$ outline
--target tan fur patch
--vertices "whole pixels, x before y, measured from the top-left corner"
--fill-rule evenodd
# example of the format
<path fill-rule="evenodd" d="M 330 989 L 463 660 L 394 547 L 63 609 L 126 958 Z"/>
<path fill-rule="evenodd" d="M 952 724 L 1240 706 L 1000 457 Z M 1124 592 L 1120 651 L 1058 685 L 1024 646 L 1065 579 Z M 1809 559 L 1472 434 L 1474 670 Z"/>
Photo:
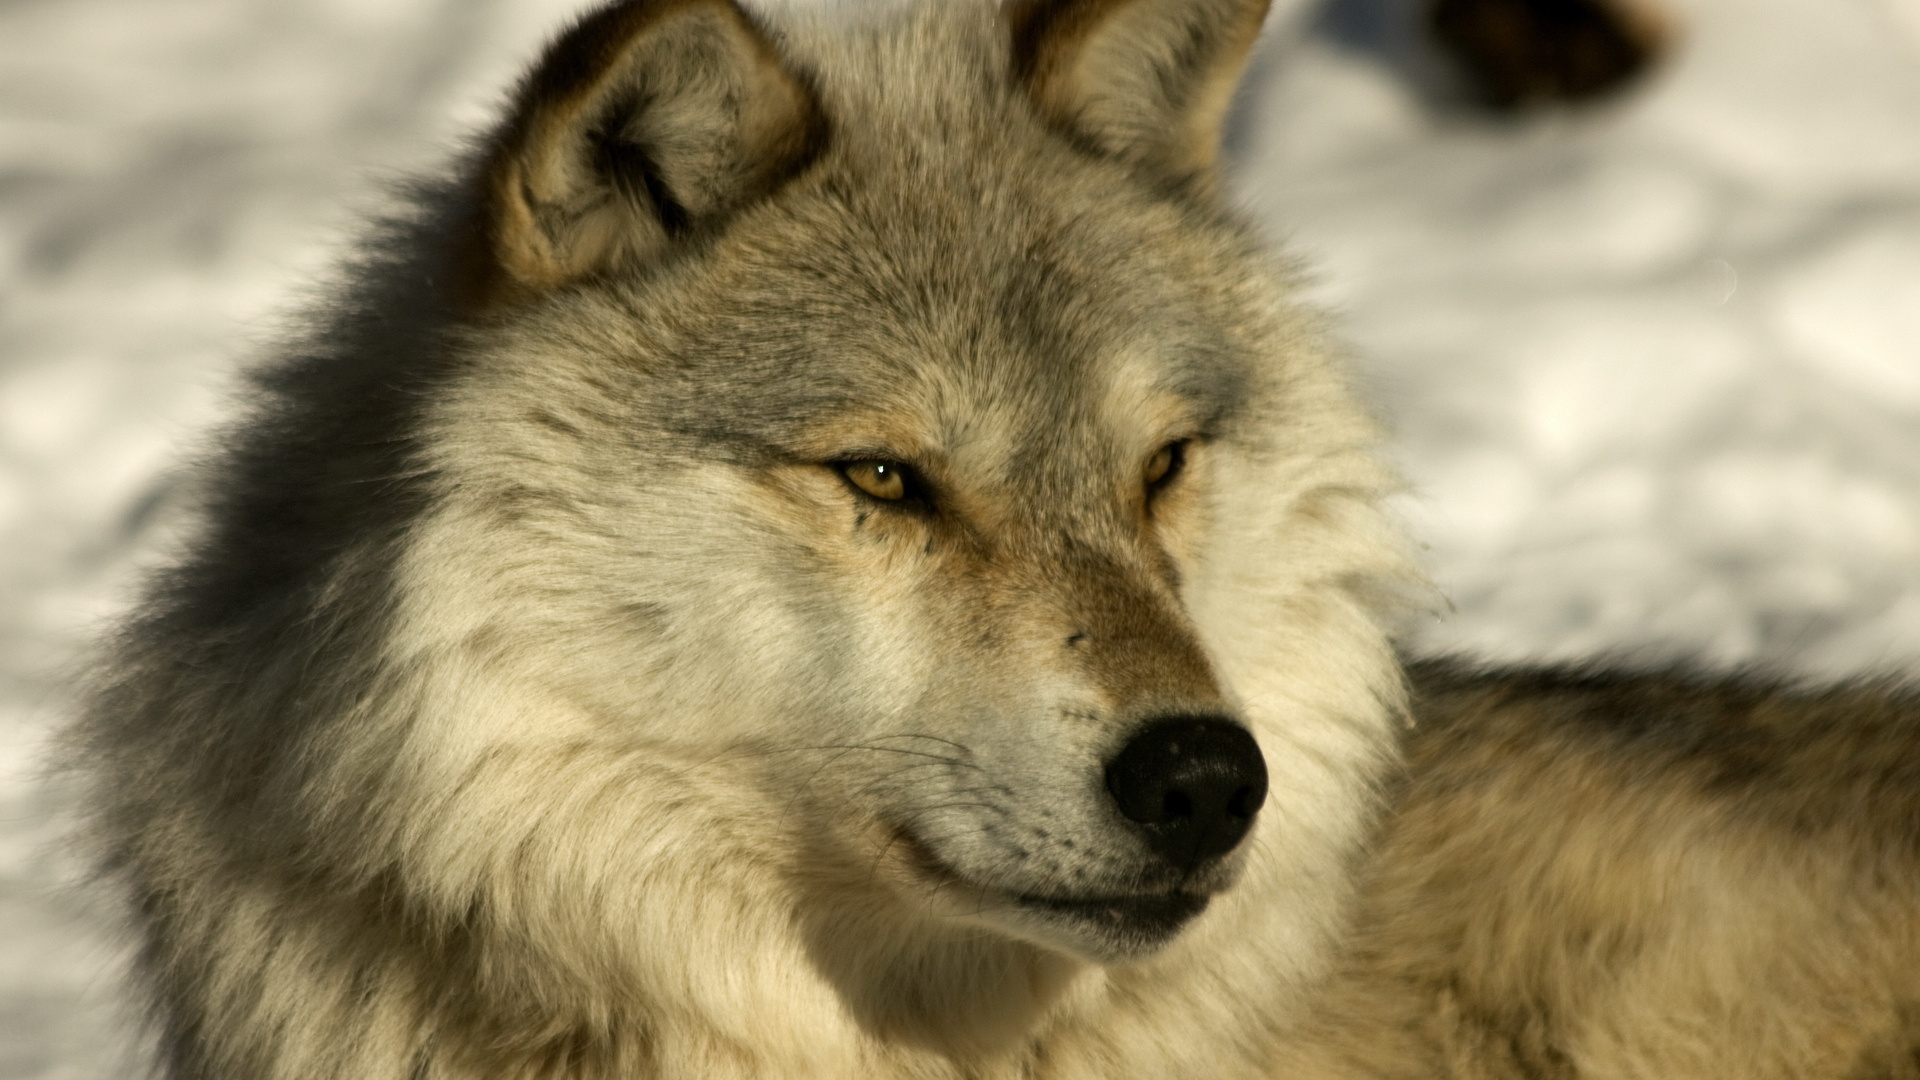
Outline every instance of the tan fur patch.
<path fill-rule="evenodd" d="M 1050 121 L 1104 151 L 1137 160 L 1211 196 L 1221 129 L 1244 61 L 1263 24 L 1270 0 L 1209 0 L 1195 3 L 1166 0 L 1017 0 L 1007 10 L 1017 74 L 1025 80 L 1036 106 Z"/>

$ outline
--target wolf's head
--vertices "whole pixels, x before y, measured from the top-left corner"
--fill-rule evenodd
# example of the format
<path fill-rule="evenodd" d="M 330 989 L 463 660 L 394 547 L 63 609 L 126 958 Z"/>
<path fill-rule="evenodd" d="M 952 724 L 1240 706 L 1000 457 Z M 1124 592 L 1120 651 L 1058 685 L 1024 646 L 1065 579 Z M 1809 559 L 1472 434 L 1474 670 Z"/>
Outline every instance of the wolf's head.
<path fill-rule="evenodd" d="M 742 894 L 660 932 L 695 936 L 772 907 L 801 928 L 814 964 L 837 980 L 900 967 L 938 981 L 935 956 L 1046 955 L 1134 963 L 1196 936 L 1287 973 L 1328 917 L 1398 691 L 1391 657 L 1367 604 L 1403 567 L 1371 504 L 1389 480 L 1370 458 L 1371 437 L 1270 262 L 1222 204 L 1216 152 L 1232 89 L 1267 0 L 1021 0 L 1005 9 L 962 2 L 845 26 L 793 16 L 777 34 L 727 0 L 632 0 L 592 14 L 550 48 L 486 153 L 460 295 L 466 311 L 461 371 L 430 409 L 423 453 L 436 493 L 403 562 L 400 648 L 444 711 L 407 735 L 422 800 L 508 760 L 551 762 L 485 794 L 500 803 L 462 843 L 555 853 L 548 878 L 527 870 L 528 891 L 580 872 L 601 884 L 571 903 L 667 910 L 701 889 L 676 857 Z M 532 814 L 541 784 L 577 786 L 585 817 Z"/>

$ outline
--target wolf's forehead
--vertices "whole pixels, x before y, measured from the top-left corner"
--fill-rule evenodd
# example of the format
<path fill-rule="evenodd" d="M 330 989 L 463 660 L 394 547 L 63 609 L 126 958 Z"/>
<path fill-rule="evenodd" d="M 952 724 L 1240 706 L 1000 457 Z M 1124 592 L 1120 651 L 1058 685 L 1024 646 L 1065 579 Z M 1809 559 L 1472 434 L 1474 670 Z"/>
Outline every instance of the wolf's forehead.
<path fill-rule="evenodd" d="M 898 449 L 993 445 L 1030 447 L 1054 441 L 1063 433 L 1211 427 L 1239 404 L 1259 359 L 1238 331 L 1247 320 L 1222 315 L 1237 284 L 1192 232 L 1139 194 L 1115 190 L 1104 203 L 1048 197 L 1015 177 L 997 187 L 991 178 L 936 176 L 923 169 L 918 184 L 904 185 L 853 175 L 825 178 L 773 235 L 742 239 L 758 252 L 750 269 L 736 264 L 699 284 L 697 342 L 700 368 L 726 367 L 725 377 L 760 405 L 752 414 L 727 420 L 732 395 L 692 397 L 685 403 L 707 417 L 701 428 L 718 432 L 750 420 L 768 442 L 792 445 L 817 423 L 858 417 Z"/>
<path fill-rule="evenodd" d="M 702 431 L 736 432 L 813 457 L 868 450 L 911 457 L 960 455 L 994 469 L 1020 458 L 1058 458 L 1070 447 L 1076 457 L 1136 453 L 1144 442 L 1217 432 L 1247 400 L 1248 363 L 1225 342 L 1114 321 L 1112 326 L 1078 325 L 1054 312 L 1041 317 L 1021 306 L 969 312 L 957 305 L 932 313 L 919 306 L 877 302 L 866 313 L 822 320 L 791 337 L 784 355 L 733 373 L 739 393 L 692 395 L 682 400 L 705 418 Z"/>

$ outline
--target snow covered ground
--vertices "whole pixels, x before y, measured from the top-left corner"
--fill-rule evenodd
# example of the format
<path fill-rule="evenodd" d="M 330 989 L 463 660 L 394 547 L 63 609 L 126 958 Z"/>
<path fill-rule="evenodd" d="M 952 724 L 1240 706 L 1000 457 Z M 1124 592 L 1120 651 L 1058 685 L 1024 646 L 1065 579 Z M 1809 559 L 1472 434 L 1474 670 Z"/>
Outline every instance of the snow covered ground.
<path fill-rule="evenodd" d="M 1679 0 L 1688 37 L 1679 60 L 1642 91 L 1599 111 L 1496 125 L 1425 105 L 1392 56 L 1353 30 L 1405 0 L 1332 0 L 1332 8 L 1285 13 L 1262 52 L 1240 145 L 1239 185 L 1249 206 L 1317 270 L 1316 295 L 1338 312 L 1366 391 L 1398 432 L 1397 454 L 1414 485 L 1404 507 L 1457 611 L 1416 631 L 1422 645 L 1514 657 L 1571 657 L 1603 651 L 1768 665 L 1813 675 L 1920 669 L 1920 0 Z M 356 209 L 376 204 L 379 179 L 430 165 L 485 117 L 522 59 L 573 5 L 556 0 L 16 0 L 0 7 L 0 1080 L 107 1077 L 132 1071 L 111 1007 L 118 956 L 98 904 L 66 886 L 75 869 L 53 849 L 61 797 L 34 775 L 41 745 L 67 705 L 62 680 L 85 636 L 117 607 L 130 569 L 151 543 L 174 455 L 221 412 L 222 386 L 339 246 Z"/>

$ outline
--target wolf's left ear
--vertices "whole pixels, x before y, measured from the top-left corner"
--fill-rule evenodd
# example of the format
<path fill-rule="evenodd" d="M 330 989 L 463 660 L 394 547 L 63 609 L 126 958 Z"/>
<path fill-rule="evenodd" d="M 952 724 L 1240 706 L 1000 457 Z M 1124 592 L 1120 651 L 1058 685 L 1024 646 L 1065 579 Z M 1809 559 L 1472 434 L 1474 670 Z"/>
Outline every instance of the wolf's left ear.
<path fill-rule="evenodd" d="M 1051 123 L 1104 153 L 1148 167 L 1206 191 L 1212 188 L 1221 134 L 1234 89 L 1267 12 L 1270 0 L 1010 0 L 1005 9 L 1017 76 L 1023 80 L 1036 107 Z"/>
<path fill-rule="evenodd" d="M 662 251 L 682 235 L 723 216 L 780 185 L 810 159 L 825 127 L 808 83 L 787 67 L 775 46 L 733 0 L 621 0 L 590 15 L 554 42 L 519 90 L 511 116 L 489 150 L 482 179 L 481 214 L 486 247 L 467 290 L 469 305 L 482 308 L 529 297 Z"/>

